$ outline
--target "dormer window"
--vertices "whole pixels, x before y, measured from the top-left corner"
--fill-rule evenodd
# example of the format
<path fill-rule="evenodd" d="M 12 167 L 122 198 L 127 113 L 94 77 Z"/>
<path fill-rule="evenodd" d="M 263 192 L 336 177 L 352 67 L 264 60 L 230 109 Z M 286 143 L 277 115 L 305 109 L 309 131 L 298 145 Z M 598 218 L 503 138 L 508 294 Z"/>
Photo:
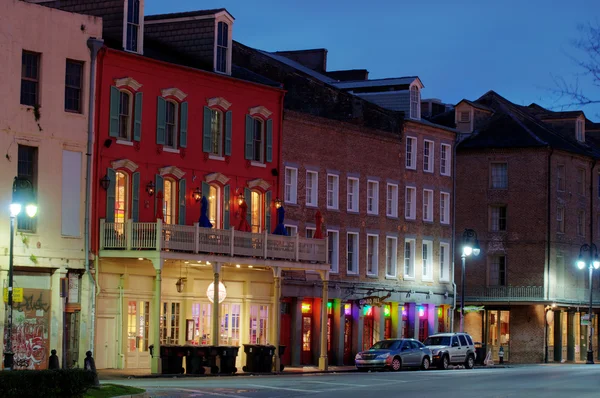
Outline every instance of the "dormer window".
<path fill-rule="evenodd" d="M 227 62 L 229 39 L 228 40 L 229 34 L 229 25 L 224 22 L 218 22 L 217 27 L 217 42 L 216 65 L 216 72 L 227 73 Z"/>
<path fill-rule="evenodd" d="M 125 50 L 140 53 L 142 52 L 143 32 L 143 25 L 139 22 L 144 19 L 141 14 L 143 11 L 143 0 L 126 0 L 126 9 L 125 18 L 126 16 L 125 26 L 124 43 L 123 43 Z"/>
<path fill-rule="evenodd" d="M 585 138 L 584 121 L 580 119 L 577 119 L 576 122 L 576 139 L 581 142 L 585 142 Z"/>
<path fill-rule="evenodd" d="M 413 119 L 419 120 L 420 118 L 420 94 L 419 87 L 415 85 L 414 85 L 410 87 L 410 118 Z"/>

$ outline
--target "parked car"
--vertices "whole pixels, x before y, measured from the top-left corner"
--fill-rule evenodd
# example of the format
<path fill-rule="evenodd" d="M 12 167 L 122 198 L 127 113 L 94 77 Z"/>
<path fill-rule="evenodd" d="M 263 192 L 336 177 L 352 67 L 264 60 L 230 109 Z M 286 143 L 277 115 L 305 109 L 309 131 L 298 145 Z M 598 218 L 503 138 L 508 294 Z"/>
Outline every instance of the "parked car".
<path fill-rule="evenodd" d="M 430 349 L 432 354 L 432 365 L 441 369 L 447 369 L 451 365 L 463 365 L 468 369 L 473 369 L 476 358 L 476 353 L 473 341 L 470 335 L 466 333 L 442 333 L 430 336 L 424 341 L 424 345 Z"/>
<path fill-rule="evenodd" d="M 424 370 L 429 369 L 431 362 L 431 351 L 416 339 L 388 339 L 377 342 L 368 350 L 360 352 L 355 356 L 355 365 L 359 371 L 366 371 L 370 369 L 382 369 L 386 368 L 394 371 L 398 371 L 405 367 L 420 367 Z"/>

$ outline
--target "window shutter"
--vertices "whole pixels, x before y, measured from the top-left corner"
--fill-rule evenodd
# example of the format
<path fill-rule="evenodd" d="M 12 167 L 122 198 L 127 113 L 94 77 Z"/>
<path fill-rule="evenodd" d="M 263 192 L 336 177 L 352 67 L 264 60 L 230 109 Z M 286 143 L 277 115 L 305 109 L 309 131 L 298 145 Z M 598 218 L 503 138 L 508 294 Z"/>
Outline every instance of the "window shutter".
<path fill-rule="evenodd" d="M 188 123 L 188 102 L 181 102 L 180 129 L 180 133 L 179 144 L 181 148 L 186 148 L 187 146 Z"/>
<path fill-rule="evenodd" d="M 271 233 L 271 199 L 272 195 L 271 191 L 269 191 L 265 193 L 265 228 L 268 233 Z"/>
<path fill-rule="evenodd" d="M 158 97 L 157 114 L 157 135 L 156 140 L 158 145 L 164 145 L 165 141 L 166 121 L 166 101 L 162 97 Z"/>
<path fill-rule="evenodd" d="M 227 111 L 225 115 L 225 136 L 224 155 L 227 156 L 231 156 L 232 136 L 232 111 Z"/>
<path fill-rule="evenodd" d="M 204 182 L 202 182 L 202 196 L 206 197 L 208 200 L 210 193 L 210 186 L 208 183 Z"/>
<path fill-rule="evenodd" d="M 139 222 L 139 200 L 140 178 L 140 172 L 135 172 L 132 176 L 132 222 Z"/>
<path fill-rule="evenodd" d="M 179 220 L 178 220 L 180 225 L 185 225 L 186 219 L 186 199 L 187 201 L 186 192 L 186 180 L 182 178 L 179 182 Z"/>
<path fill-rule="evenodd" d="M 134 127 L 133 138 L 136 142 L 141 140 L 142 124 L 142 117 L 143 97 L 143 93 L 139 92 L 141 93 L 136 93 L 135 98 L 134 122 Z"/>
<path fill-rule="evenodd" d="M 266 162 L 272 162 L 273 142 L 272 124 L 272 119 L 268 119 L 266 123 Z"/>
<path fill-rule="evenodd" d="M 247 221 L 250 226 L 251 226 L 251 210 L 252 206 L 251 199 L 252 201 L 251 194 L 251 190 L 247 188 L 244 188 L 244 193 L 245 201 L 247 205 L 248 212 L 247 213 Z"/>
<path fill-rule="evenodd" d="M 211 151 L 212 137 L 211 120 L 212 116 L 212 112 L 210 108 L 205 106 L 204 109 L 203 132 L 203 152 L 210 153 Z"/>
<path fill-rule="evenodd" d="M 164 199 L 164 180 L 162 176 L 157 174 L 155 178 L 155 207 L 155 212 L 154 216 L 155 218 L 158 213 L 158 203 L 157 196 L 158 192 L 162 192 Z"/>
<path fill-rule="evenodd" d="M 106 204 L 106 214 L 105 218 L 106 222 L 114 222 L 115 207 L 116 187 L 116 173 L 114 169 L 109 168 L 107 171 L 107 176 L 110 181 L 108 191 L 107 189 Z"/>
<path fill-rule="evenodd" d="M 117 138 L 119 137 L 119 131 L 120 99 L 120 91 L 117 87 L 111 86 L 110 93 L 110 117 L 109 132 L 109 136 Z"/>
<path fill-rule="evenodd" d="M 223 188 L 223 201 L 224 205 L 223 216 L 223 228 L 226 229 L 230 229 L 230 186 L 226 184 Z"/>
<path fill-rule="evenodd" d="M 246 123 L 245 146 L 245 159 L 252 160 L 253 156 L 253 119 L 250 115 L 246 115 Z"/>

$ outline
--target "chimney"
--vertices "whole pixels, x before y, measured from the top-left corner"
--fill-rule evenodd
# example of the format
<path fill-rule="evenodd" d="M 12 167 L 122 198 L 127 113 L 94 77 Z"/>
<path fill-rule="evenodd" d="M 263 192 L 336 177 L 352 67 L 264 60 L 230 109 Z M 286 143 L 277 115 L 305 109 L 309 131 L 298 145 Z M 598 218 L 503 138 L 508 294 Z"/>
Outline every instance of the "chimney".
<path fill-rule="evenodd" d="M 274 53 L 276 54 L 285 57 L 299 63 L 304 66 L 310 69 L 320 73 L 325 73 L 327 68 L 327 50 L 322 48 L 323 49 L 313 49 L 290 51 L 278 51 Z"/>
<path fill-rule="evenodd" d="M 364 69 L 354 69 L 350 70 L 344 70 L 332 71 L 326 72 L 326 75 L 330 77 L 339 81 L 364 81 L 368 80 L 369 76 L 368 70 Z"/>

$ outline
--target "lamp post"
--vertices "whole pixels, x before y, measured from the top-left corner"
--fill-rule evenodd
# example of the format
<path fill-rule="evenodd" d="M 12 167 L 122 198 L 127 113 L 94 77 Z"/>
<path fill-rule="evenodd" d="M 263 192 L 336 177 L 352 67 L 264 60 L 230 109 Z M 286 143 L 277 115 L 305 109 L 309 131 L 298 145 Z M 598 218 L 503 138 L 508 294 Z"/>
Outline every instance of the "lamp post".
<path fill-rule="evenodd" d="M 583 253 L 589 252 L 590 262 L 588 266 L 589 272 L 589 308 L 588 312 L 589 324 L 588 330 L 589 330 L 588 336 L 589 338 L 586 364 L 594 364 L 593 355 L 592 329 L 593 321 L 592 309 L 593 295 L 592 282 L 593 270 L 600 268 L 600 261 L 598 257 L 598 247 L 594 243 L 590 244 L 585 244 L 580 247 L 580 254 L 577 263 L 578 269 L 585 269 L 586 263 L 583 259 Z"/>
<path fill-rule="evenodd" d="M 462 236 L 462 251 L 461 258 L 462 262 L 461 277 L 461 301 L 460 324 L 460 332 L 464 332 L 464 309 L 465 287 L 465 271 L 466 257 L 471 255 L 478 256 L 480 251 L 479 243 L 477 237 L 477 233 L 472 229 L 465 229 Z"/>
<path fill-rule="evenodd" d="M 37 206 L 33 192 L 33 185 L 29 179 L 21 177 L 15 177 L 13 182 L 12 193 L 12 198 L 10 206 L 10 227 L 9 250 L 8 298 L 7 302 L 8 306 L 8 330 L 4 366 L 8 370 L 13 370 L 13 360 L 14 354 L 12 351 L 12 331 L 13 321 L 12 317 L 13 295 L 13 253 L 14 247 L 15 219 L 20 213 L 24 204 L 26 213 L 31 219 L 37 214 Z"/>

